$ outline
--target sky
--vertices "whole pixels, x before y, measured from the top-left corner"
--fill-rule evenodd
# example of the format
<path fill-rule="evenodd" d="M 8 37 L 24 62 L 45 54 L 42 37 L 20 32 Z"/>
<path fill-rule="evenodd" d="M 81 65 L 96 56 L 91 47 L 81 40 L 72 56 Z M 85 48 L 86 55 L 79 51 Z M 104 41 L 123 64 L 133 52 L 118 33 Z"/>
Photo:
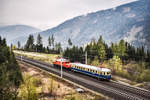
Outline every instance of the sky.
<path fill-rule="evenodd" d="M 74 17 L 92 12 L 93 12 L 106 9 L 113 8 L 120 5 L 135 1 L 138 1 L 136 0 L 0 0 L 0 26 L 7 25 L 21 24 L 28 25 L 38 28 L 42 30 L 48 29 L 54 27 L 58 25 L 66 20 L 70 19 Z"/>

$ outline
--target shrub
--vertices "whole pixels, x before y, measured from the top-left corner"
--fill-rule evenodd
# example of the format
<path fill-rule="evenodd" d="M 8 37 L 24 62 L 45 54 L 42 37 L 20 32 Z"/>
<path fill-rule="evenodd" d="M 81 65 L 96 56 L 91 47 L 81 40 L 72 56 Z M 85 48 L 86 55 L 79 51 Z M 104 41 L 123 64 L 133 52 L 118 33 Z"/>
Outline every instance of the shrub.
<path fill-rule="evenodd" d="M 150 76 L 149 78 L 150 72 L 150 70 L 144 70 L 141 74 L 140 76 L 141 80 L 146 82 L 150 82 Z"/>
<path fill-rule="evenodd" d="M 19 96 L 21 100 L 38 100 L 38 94 L 36 90 L 36 86 L 35 88 L 33 77 L 32 79 L 31 76 L 27 75 L 24 76 L 24 81 L 21 85 L 20 87 Z"/>

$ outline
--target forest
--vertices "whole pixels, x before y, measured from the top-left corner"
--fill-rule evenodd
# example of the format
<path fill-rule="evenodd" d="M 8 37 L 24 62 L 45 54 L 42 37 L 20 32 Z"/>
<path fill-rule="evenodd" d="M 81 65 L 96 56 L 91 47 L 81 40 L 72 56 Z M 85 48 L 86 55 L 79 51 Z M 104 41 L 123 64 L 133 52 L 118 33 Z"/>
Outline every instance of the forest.
<path fill-rule="evenodd" d="M 4 38 L 3 40 L 0 36 L 0 99 L 3 100 L 17 100 L 18 91 L 17 91 L 22 81 L 22 76 L 17 62 L 15 58 L 14 54 L 11 49 L 11 48 L 8 47 L 6 43 L 6 39 Z"/>

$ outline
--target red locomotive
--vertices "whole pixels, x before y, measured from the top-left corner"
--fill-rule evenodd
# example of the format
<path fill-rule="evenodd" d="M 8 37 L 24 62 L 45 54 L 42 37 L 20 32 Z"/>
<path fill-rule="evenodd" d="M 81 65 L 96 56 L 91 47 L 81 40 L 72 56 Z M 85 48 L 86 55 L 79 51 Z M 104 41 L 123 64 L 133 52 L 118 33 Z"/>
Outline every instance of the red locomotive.
<path fill-rule="evenodd" d="M 70 61 L 66 59 L 62 58 L 57 58 L 53 63 L 54 66 L 61 66 L 61 62 L 62 64 L 62 66 L 66 68 L 70 68 L 71 66 Z"/>

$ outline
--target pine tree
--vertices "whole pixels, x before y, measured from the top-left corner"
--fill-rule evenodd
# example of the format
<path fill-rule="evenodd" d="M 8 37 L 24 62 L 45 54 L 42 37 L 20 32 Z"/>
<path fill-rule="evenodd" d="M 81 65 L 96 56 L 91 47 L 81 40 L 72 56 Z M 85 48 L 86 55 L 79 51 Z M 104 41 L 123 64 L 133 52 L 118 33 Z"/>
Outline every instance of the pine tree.
<path fill-rule="evenodd" d="M 25 50 L 29 51 L 33 51 L 34 45 L 34 39 L 33 35 L 29 35 L 28 39 L 25 45 Z"/>
<path fill-rule="evenodd" d="M 126 46 L 124 40 L 120 40 L 118 47 L 118 53 L 120 54 L 118 54 L 121 59 L 123 59 L 123 58 L 126 54 Z"/>
<path fill-rule="evenodd" d="M 72 42 L 70 38 L 69 37 L 68 42 L 69 46 L 72 46 Z"/>
<path fill-rule="evenodd" d="M 51 37 L 49 35 L 48 39 L 48 43 L 49 47 L 51 47 L 52 43 Z"/>
<path fill-rule="evenodd" d="M 37 52 L 42 52 L 43 50 L 42 38 L 39 33 L 37 37 L 37 42 L 36 46 Z"/>
<path fill-rule="evenodd" d="M 98 54 L 101 61 L 105 61 L 104 60 L 106 56 L 106 53 L 104 43 L 102 39 L 102 36 L 100 36 L 98 40 L 97 47 L 98 45 Z"/>
<path fill-rule="evenodd" d="M 42 36 L 41 38 L 40 34 L 38 34 L 37 39 L 37 45 L 42 45 Z"/>
<path fill-rule="evenodd" d="M 21 43 L 20 45 L 20 41 L 17 42 L 18 45 L 18 49 L 20 49 Z"/>
<path fill-rule="evenodd" d="M 51 44 L 53 45 L 53 49 L 54 47 L 55 42 L 54 44 L 55 39 L 53 33 L 51 39 Z"/>

